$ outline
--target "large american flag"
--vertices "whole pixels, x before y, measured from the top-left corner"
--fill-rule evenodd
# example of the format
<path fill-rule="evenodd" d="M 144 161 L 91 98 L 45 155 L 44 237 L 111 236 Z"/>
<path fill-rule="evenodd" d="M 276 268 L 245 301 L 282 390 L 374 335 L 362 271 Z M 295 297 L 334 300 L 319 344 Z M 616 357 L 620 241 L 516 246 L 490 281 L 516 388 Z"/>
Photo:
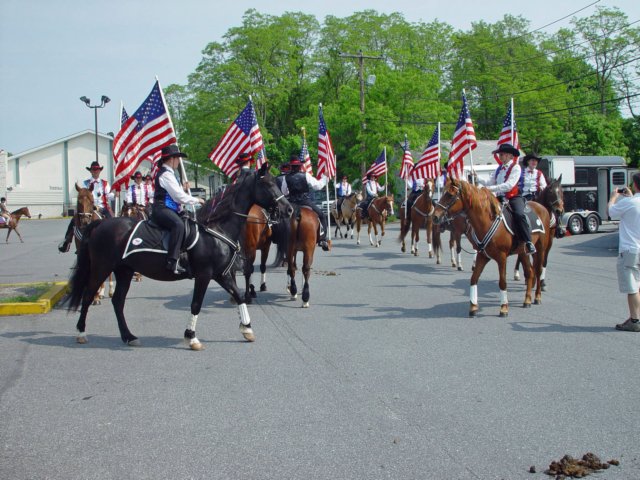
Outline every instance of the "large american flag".
<path fill-rule="evenodd" d="M 304 171 L 312 175 L 313 175 L 312 165 L 310 156 L 308 150 L 308 148 L 306 140 L 306 136 L 303 136 L 302 149 L 301 147 L 300 157 L 304 164 Z"/>
<path fill-rule="evenodd" d="M 212 151 L 209 156 L 213 163 L 217 166 L 228 176 L 232 176 L 240 167 L 234 162 L 240 153 L 248 153 L 253 156 L 260 153 L 264 148 L 262 136 L 259 128 L 252 101 L 250 99 L 245 108 L 230 126 L 217 145 Z"/>
<path fill-rule="evenodd" d="M 400 177 L 405 180 L 408 180 L 412 175 L 412 171 L 414 167 L 413 159 L 409 147 L 408 141 L 405 137 L 405 143 L 403 147 L 403 156 L 401 168 L 400 173 Z"/>
<path fill-rule="evenodd" d="M 440 137 L 439 124 L 435 130 L 422 155 L 415 166 L 413 174 L 414 178 L 430 178 L 432 179 L 439 178 L 440 174 L 440 147 L 439 143 Z"/>
<path fill-rule="evenodd" d="M 379 156 L 365 173 L 365 177 L 362 179 L 363 183 L 366 181 L 369 174 L 373 174 L 377 177 L 379 177 L 387 172 L 386 149 L 383 149 L 382 153 Z"/>
<path fill-rule="evenodd" d="M 167 110 L 159 83 L 157 80 L 149 95 L 132 116 L 128 117 L 122 125 L 120 130 L 114 139 L 113 153 L 116 166 L 115 171 L 115 178 L 112 189 L 117 191 L 123 185 L 127 185 L 132 174 L 143 160 L 157 153 L 164 147 L 176 142 L 176 136 Z"/>
<path fill-rule="evenodd" d="M 499 137 L 497 144 L 498 148 L 502 144 L 508 143 L 513 145 L 516 149 L 520 150 L 520 147 L 517 130 L 515 122 L 515 119 L 512 119 L 512 108 L 510 104 L 507 113 L 504 120 L 502 130 Z M 500 162 L 498 154 L 493 154 L 496 161 Z"/>
<path fill-rule="evenodd" d="M 336 177 L 336 160 L 331 141 L 330 135 L 324 119 L 322 105 L 319 105 L 319 122 L 318 145 L 318 162 L 317 177 L 321 178 L 323 175 L 330 179 Z"/>
<path fill-rule="evenodd" d="M 463 103 L 452 141 L 451 148 L 448 161 L 446 165 L 447 173 L 455 178 L 463 178 L 464 158 L 469 152 L 477 147 L 477 143 L 474 130 L 473 125 L 468 108 L 465 93 L 462 94 Z"/>

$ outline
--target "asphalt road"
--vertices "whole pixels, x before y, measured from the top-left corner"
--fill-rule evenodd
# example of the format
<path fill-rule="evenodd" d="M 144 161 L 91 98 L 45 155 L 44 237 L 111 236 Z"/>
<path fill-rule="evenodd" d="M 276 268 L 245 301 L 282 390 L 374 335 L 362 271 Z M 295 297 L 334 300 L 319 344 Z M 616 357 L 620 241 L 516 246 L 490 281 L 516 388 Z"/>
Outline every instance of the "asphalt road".
<path fill-rule="evenodd" d="M 612 228 L 606 233 L 557 240 L 548 266 L 549 291 L 543 294 L 543 305 L 522 310 L 524 283 L 509 281 L 510 316 L 500 319 L 496 264 L 488 264 L 479 285 L 480 313 L 476 319 L 468 319 L 469 254 L 465 256 L 467 270 L 460 273 L 426 258 L 400 254 L 396 227 L 391 226 L 380 249 L 338 239 L 331 254 L 317 251 L 311 283 L 311 309 L 302 309 L 284 293 L 284 270 L 269 270 L 266 291 L 249 310 L 258 341 L 246 344 L 238 331 L 238 313 L 218 286 L 211 286 L 196 330 L 206 350 L 192 353 L 180 341 L 189 313 L 191 282 L 162 283 L 148 280 L 132 285 L 125 312 L 131 329 L 144 342 L 141 348 L 122 345 L 110 302 L 89 309 L 87 345 L 75 344 L 74 331 L 77 315 L 58 308 L 43 316 L 0 317 L 0 479 L 547 479 L 543 473 L 529 474 L 530 465 L 542 472 L 553 459 L 592 452 L 606 461 L 615 457 L 621 463 L 594 478 L 640 479 L 638 399 L 639 395 L 640 335 L 614 331 L 613 325 L 627 318 L 626 298 L 618 292 L 615 271 L 617 232 Z M 0 244 L 0 283 L 66 278 L 74 256 L 55 251 L 66 227 L 64 220 L 21 221 L 24 243 Z"/>

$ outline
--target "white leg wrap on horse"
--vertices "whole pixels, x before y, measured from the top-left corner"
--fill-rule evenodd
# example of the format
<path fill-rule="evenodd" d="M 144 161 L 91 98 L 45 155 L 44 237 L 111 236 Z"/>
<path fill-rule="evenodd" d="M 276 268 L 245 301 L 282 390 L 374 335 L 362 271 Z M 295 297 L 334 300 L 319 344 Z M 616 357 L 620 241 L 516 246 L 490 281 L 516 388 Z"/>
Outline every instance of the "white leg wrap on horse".
<path fill-rule="evenodd" d="M 470 302 L 475 305 L 479 304 L 478 303 L 477 285 L 471 285 L 470 288 Z"/>
<path fill-rule="evenodd" d="M 265 284 L 266 282 L 266 273 L 262 273 L 261 276 L 261 284 Z"/>
<path fill-rule="evenodd" d="M 428 252 L 431 253 L 432 253 L 433 249 L 432 248 L 432 244 L 430 243 L 428 243 Z"/>
<path fill-rule="evenodd" d="M 506 304 L 508 304 L 508 297 L 507 290 L 500 290 L 500 297 L 501 305 Z"/>
<path fill-rule="evenodd" d="M 195 332 L 196 328 L 197 321 L 198 319 L 198 315 L 193 315 L 192 313 L 191 318 L 187 325 L 187 329 Z"/>
<path fill-rule="evenodd" d="M 248 311 L 248 309 L 246 303 L 243 303 L 238 306 L 239 316 L 240 314 L 240 320 L 243 325 L 249 325 L 250 323 L 250 317 Z"/>
<path fill-rule="evenodd" d="M 546 267 L 543 267 L 542 269 L 541 276 L 541 280 L 545 280 L 546 276 Z"/>

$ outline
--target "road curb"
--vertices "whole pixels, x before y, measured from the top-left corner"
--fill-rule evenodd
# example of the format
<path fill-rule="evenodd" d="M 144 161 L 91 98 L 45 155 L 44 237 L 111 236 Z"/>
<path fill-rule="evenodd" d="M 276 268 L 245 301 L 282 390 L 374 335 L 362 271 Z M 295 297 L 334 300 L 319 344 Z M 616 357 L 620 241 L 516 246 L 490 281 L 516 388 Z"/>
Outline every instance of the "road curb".
<path fill-rule="evenodd" d="M 29 314 L 41 314 L 49 312 L 55 305 L 67 292 L 68 282 L 54 282 L 52 287 L 39 297 L 36 302 L 10 303 L 6 303 L 0 304 L 0 316 L 26 315 Z M 13 284 L 16 285 L 31 285 L 29 284 Z"/>

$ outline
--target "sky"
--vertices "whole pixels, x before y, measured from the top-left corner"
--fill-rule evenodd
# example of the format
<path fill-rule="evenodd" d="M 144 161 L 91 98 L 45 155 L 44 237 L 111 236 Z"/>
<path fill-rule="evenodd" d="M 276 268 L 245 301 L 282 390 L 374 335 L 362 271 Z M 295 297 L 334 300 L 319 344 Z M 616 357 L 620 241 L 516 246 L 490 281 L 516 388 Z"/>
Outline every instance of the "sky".
<path fill-rule="evenodd" d="M 98 130 L 103 133 L 118 131 L 121 100 L 129 113 L 135 111 L 149 93 L 157 75 L 163 87 L 172 84 L 186 84 L 188 75 L 194 71 L 201 58 L 201 52 L 209 42 L 220 41 L 229 28 L 241 25 L 243 13 L 252 7 L 265 14 L 280 15 L 287 11 L 299 11 L 314 15 L 320 22 L 328 15 L 344 17 L 369 8 L 382 13 L 400 12 L 408 22 L 440 20 L 462 30 L 468 30 L 473 22 L 482 20 L 491 23 L 500 20 L 505 14 L 520 15 L 529 20 L 531 29 L 537 29 L 588 6 L 596 0 L 540 0 L 523 2 L 516 0 L 463 0 L 444 2 L 440 0 L 325 0 L 321 2 L 305 2 L 286 0 L 263 2 L 204 0 L 0 0 L 0 149 L 17 154 L 87 129 L 94 130 L 94 112 L 78 99 L 82 96 L 89 97 L 93 106 L 104 94 L 112 101 L 98 112 Z M 640 2 L 636 0 L 601 0 L 595 5 L 618 8 L 627 14 L 629 21 L 640 20 Z M 541 30 L 550 33 L 570 24 L 568 18 Z M 579 17 L 593 15 L 596 6 L 592 5 L 575 15 Z"/>

